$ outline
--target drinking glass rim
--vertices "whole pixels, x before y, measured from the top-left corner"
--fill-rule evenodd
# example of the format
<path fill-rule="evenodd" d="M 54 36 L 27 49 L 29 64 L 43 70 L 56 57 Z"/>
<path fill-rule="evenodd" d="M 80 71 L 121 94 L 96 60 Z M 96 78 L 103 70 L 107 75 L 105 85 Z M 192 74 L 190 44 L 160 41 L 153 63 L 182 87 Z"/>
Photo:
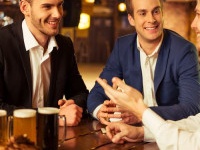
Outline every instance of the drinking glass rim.
<path fill-rule="evenodd" d="M 0 108 L 0 116 L 6 116 L 7 115 L 7 111 L 5 110 L 1 110 Z"/>
<path fill-rule="evenodd" d="M 55 107 L 42 107 L 38 108 L 38 113 L 43 114 L 58 114 L 59 113 L 59 109 Z"/>
<path fill-rule="evenodd" d="M 36 110 L 32 109 L 16 109 L 15 111 L 14 109 L 13 115 L 14 117 L 23 118 L 27 118 L 36 116 Z"/>

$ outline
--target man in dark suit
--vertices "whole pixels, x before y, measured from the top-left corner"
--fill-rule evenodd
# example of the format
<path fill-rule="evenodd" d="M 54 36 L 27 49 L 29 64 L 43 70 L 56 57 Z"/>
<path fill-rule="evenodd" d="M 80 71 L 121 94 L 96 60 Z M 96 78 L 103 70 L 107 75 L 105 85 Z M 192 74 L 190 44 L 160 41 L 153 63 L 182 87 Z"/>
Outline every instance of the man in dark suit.
<path fill-rule="evenodd" d="M 61 0 L 45 0 L 41 1 L 35 0 L 20 0 L 20 9 L 25 18 L 22 22 L 17 22 L 11 25 L 1 28 L 0 33 L 0 105 L 0 109 L 4 109 L 8 111 L 8 114 L 12 114 L 12 110 L 19 108 L 35 108 L 47 106 L 54 107 L 60 107 L 60 114 L 67 116 L 67 126 L 73 126 L 78 125 L 82 117 L 83 112 L 86 110 L 86 101 L 88 92 L 80 74 L 79 73 L 74 53 L 73 43 L 70 39 L 59 34 L 59 24 L 62 18 L 63 12 L 62 4 L 65 1 Z M 67 100 L 63 99 L 64 95 Z"/>
<path fill-rule="evenodd" d="M 136 32 L 134 33 L 117 39 L 111 55 L 103 71 L 100 75 L 100 78 L 107 80 L 108 84 L 112 85 L 111 79 L 114 77 L 118 77 L 124 80 L 124 82 L 140 91 L 143 95 L 145 104 L 158 114 L 165 119 L 178 120 L 197 113 L 200 111 L 199 71 L 199 69 L 196 49 L 194 45 L 176 33 L 172 31 L 163 28 L 163 23 L 162 0 L 125 0 L 126 3 L 129 23 L 136 28 Z M 138 123 L 142 120 L 139 120 L 132 114 L 120 107 L 118 107 L 107 97 L 102 88 L 97 82 L 91 91 L 88 97 L 87 104 L 88 109 L 91 114 L 105 124 L 109 124 L 107 119 L 111 118 L 110 121 L 117 121 L 113 119 L 119 118 L 123 122 L 130 124 Z"/>

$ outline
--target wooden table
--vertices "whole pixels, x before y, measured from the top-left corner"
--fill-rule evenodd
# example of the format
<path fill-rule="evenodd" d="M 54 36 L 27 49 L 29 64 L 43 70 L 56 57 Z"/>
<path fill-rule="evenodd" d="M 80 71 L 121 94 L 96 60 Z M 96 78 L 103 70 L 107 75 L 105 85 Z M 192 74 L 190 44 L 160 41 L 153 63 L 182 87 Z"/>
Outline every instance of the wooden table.
<path fill-rule="evenodd" d="M 66 139 L 63 144 L 62 143 L 58 150 L 89 150 L 93 148 L 99 150 L 159 150 L 159 149 L 156 143 L 149 143 L 145 142 L 135 143 L 115 144 L 110 141 L 106 135 L 102 133 L 101 128 L 105 128 L 105 126 L 100 123 L 96 120 L 93 119 L 89 117 L 87 117 L 82 120 L 82 121 L 78 126 L 74 127 L 67 127 L 67 134 Z M 62 127 L 60 127 L 60 131 L 62 131 Z"/>

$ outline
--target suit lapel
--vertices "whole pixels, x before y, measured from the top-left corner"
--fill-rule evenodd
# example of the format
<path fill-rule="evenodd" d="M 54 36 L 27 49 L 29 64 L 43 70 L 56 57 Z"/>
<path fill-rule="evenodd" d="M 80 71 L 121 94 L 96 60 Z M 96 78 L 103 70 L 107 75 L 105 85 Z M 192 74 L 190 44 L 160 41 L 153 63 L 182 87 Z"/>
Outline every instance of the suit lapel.
<path fill-rule="evenodd" d="M 171 44 L 168 33 L 164 32 L 165 34 L 164 33 L 163 43 L 162 43 L 158 57 L 158 58 L 155 71 L 154 84 L 155 92 L 155 94 L 157 90 L 159 85 L 161 82 L 164 76 L 167 66 L 168 59 L 169 55 L 170 48 L 169 45 Z"/>
<path fill-rule="evenodd" d="M 13 31 L 16 37 L 16 40 L 19 40 L 17 41 L 18 43 L 18 48 L 17 48 L 19 51 L 19 53 L 21 60 L 24 70 L 25 74 L 26 74 L 26 78 L 28 83 L 28 87 L 31 95 L 31 100 L 32 98 L 32 82 L 31 71 L 30 60 L 29 55 L 29 51 L 26 51 L 24 43 L 24 41 L 22 33 L 22 22 L 20 22 L 15 26 L 13 26 Z"/>
<path fill-rule="evenodd" d="M 133 59 L 130 59 L 128 60 L 132 60 L 133 67 L 130 67 L 134 70 L 132 71 L 134 75 L 132 76 L 134 76 L 132 81 L 133 81 L 132 85 L 141 92 L 143 92 L 142 76 L 141 66 L 140 61 L 140 53 L 138 49 L 137 48 L 137 44 L 134 45 L 134 47 L 132 43 L 131 51 L 133 51 Z M 136 43 L 135 41 L 134 43 Z"/>
<path fill-rule="evenodd" d="M 57 57 L 59 50 L 58 50 L 55 48 L 54 48 L 50 55 L 51 59 L 50 57 L 51 61 L 51 71 L 50 82 L 50 86 L 49 90 L 48 99 L 46 103 L 45 102 L 45 106 L 49 106 L 51 101 L 50 99 L 54 98 L 56 96 L 52 94 L 56 93 L 52 91 L 55 91 L 56 84 L 57 74 L 58 64 L 57 66 L 58 62 L 58 57 Z"/>

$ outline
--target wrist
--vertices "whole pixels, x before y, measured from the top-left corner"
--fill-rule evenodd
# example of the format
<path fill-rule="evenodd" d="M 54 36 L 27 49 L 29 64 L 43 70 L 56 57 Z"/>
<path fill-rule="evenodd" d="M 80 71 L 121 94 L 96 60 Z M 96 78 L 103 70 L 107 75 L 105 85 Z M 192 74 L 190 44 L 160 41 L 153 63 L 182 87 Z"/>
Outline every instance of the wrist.
<path fill-rule="evenodd" d="M 137 110 L 137 115 L 138 119 L 142 121 L 142 117 L 144 113 L 148 108 L 147 105 L 146 106 L 143 102 L 141 105 Z M 134 111 L 135 111 L 135 110 L 134 109 Z"/>
<path fill-rule="evenodd" d="M 132 131 L 134 132 L 130 132 L 129 137 L 128 135 L 129 139 L 133 139 L 128 141 L 133 142 L 140 142 L 144 141 L 144 130 L 143 126 L 139 126 L 141 127 L 133 127 L 133 130 Z"/>
<path fill-rule="evenodd" d="M 143 141 L 144 139 L 144 127 L 142 126 L 143 127 L 138 127 L 138 134 L 139 132 L 138 136 L 138 140 Z"/>

